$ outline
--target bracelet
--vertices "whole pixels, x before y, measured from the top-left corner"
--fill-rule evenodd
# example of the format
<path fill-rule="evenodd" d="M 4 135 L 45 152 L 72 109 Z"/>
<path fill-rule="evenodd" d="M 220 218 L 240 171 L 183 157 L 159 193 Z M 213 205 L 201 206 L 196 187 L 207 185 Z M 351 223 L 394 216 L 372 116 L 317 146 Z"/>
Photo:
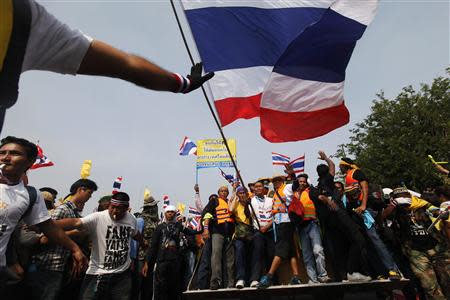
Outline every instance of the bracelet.
<path fill-rule="evenodd" d="M 177 80 L 179 86 L 175 93 L 185 93 L 189 90 L 191 83 L 189 79 L 177 73 L 173 73 L 173 77 Z"/>

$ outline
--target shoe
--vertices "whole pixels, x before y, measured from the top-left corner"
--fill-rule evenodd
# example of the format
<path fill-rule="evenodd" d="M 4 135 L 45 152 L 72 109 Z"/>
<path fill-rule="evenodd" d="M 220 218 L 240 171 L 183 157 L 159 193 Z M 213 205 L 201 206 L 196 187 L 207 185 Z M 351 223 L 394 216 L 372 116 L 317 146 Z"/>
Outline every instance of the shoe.
<path fill-rule="evenodd" d="M 390 272 L 389 270 L 388 276 L 389 280 L 395 281 L 396 280 L 400 280 L 402 277 L 400 273 L 396 271 L 392 270 Z"/>
<path fill-rule="evenodd" d="M 297 285 L 302 283 L 301 280 L 297 277 L 299 276 L 293 276 L 290 281 L 289 284 L 290 285 Z"/>
<path fill-rule="evenodd" d="M 235 287 L 239 289 L 240 289 L 244 288 L 245 284 L 244 280 L 238 280 Z"/>
<path fill-rule="evenodd" d="M 388 277 L 384 275 L 379 275 L 379 277 L 378 275 L 376 279 L 379 280 L 388 280 Z"/>
<path fill-rule="evenodd" d="M 257 286 L 258 289 L 263 289 L 267 288 L 273 284 L 272 279 L 272 275 L 268 274 L 267 275 L 263 275 L 260 280 Z"/>
<path fill-rule="evenodd" d="M 210 290 L 218 290 L 220 287 L 220 282 L 216 281 L 212 281 L 210 285 Z"/>
<path fill-rule="evenodd" d="M 367 282 L 372 280 L 373 279 L 369 276 L 367 276 L 357 272 L 353 272 L 355 273 L 347 273 L 347 277 L 348 281 L 353 282 Z"/>
<path fill-rule="evenodd" d="M 254 288 L 258 286 L 259 282 L 255 280 L 251 282 L 250 287 Z"/>
<path fill-rule="evenodd" d="M 330 278 L 326 275 L 322 277 L 318 277 L 318 282 L 323 283 L 327 283 L 331 282 L 331 278 Z"/>

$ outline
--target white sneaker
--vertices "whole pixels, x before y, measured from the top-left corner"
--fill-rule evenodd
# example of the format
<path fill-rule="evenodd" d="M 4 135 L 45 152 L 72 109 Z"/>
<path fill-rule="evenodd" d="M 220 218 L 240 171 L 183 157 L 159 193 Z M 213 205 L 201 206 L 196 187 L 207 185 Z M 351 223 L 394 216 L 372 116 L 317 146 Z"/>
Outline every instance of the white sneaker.
<path fill-rule="evenodd" d="M 256 288 L 259 283 L 259 282 L 255 280 L 251 282 L 250 287 L 255 288 Z"/>
<path fill-rule="evenodd" d="M 369 276 L 367 276 L 357 272 L 353 272 L 355 273 L 347 273 L 347 277 L 348 281 L 353 282 L 365 282 L 370 281 L 373 279 Z"/>
<path fill-rule="evenodd" d="M 326 275 L 322 277 L 318 277 L 318 282 L 323 283 L 327 283 L 331 282 L 331 279 Z"/>
<path fill-rule="evenodd" d="M 235 287 L 239 289 L 240 289 L 244 288 L 245 284 L 244 280 L 238 280 Z"/>

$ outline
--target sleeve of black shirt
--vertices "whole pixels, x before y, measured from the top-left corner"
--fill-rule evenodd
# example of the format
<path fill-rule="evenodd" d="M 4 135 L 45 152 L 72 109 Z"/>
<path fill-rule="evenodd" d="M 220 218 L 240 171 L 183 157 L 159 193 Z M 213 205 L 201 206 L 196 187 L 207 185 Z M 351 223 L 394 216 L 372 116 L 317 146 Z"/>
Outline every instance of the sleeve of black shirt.
<path fill-rule="evenodd" d="M 158 248 L 159 248 L 162 236 L 162 229 L 161 225 L 158 225 L 155 230 L 152 236 L 151 245 L 147 251 L 146 256 L 146 260 L 148 264 L 149 270 L 152 271 L 156 262 L 156 260 L 158 253 Z"/>
<path fill-rule="evenodd" d="M 200 231 L 199 231 L 192 229 L 188 227 L 184 227 L 183 226 L 182 231 L 185 235 L 190 235 L 190 236 L 194 235 L 199 234 L 202 232 Z"/>
<path fill-rule="evenodd" d="M 366 181 L 368 182 L 368 178 L 367 177 L 361 170 L 357 169 L 353 174 L 353 178 L 359 182 Z"/>

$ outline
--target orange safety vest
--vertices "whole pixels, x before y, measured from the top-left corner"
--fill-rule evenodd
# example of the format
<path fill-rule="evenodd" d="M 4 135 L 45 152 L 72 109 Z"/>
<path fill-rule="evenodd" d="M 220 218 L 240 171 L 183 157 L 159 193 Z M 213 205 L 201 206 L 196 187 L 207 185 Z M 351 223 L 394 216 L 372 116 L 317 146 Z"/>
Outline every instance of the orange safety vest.
<path fill-rule="evenodd" d="M 280 198 L 279 200 L 278 194 L 283 198 L 285 198 L 284 191 L 286 184 L 284 184 L 278 189 L 278 193 L 275 192 L 273 198 L 273 209 L 272 211 L 274 215 L 278 213 L 286 213 L 288 212 L 287 208 L 285 204 L 285 199 L 282 200 L 284 200 L 283 202 Z"/>
<path fill-rule="evenodd" d="M 312 200 L 310 199 L 309 194 L 309 188 L 308 188 L 302 192 L 301 191 L 301 195 L 299 195 L 299 192 L 295 192 L 294 195 L 295 198 L 299 199 L 302 204 L 304 208 L 304 215 L 303 219 L 306 220 L 315 220 L 316 218 L 316 209 L 314 204 Z"/>
<path fill-rule="evenodd" d="M 347 186 L 358 185 L 361 191 L 359 198 L 359 200 L 362 200 L 363 198 L 362 188 L 361 187 L 358 180 L 354 179 L 353 176 L 354 172 L 358 169 L 352 169 L 348 171 L 345 178 L 345 185 Z"/>
<path fill-rule="evenodd" d="M 226 222 L 230 223 L 234 222 L 234 221 L 231 216 L 231 214 L 228 208 L 228 203 L 224 200 L 220 198 L 218 200 L 219 202 L 215 210 L 216 210 L 217 225 L 218 224 L 226 223 Z"/>

